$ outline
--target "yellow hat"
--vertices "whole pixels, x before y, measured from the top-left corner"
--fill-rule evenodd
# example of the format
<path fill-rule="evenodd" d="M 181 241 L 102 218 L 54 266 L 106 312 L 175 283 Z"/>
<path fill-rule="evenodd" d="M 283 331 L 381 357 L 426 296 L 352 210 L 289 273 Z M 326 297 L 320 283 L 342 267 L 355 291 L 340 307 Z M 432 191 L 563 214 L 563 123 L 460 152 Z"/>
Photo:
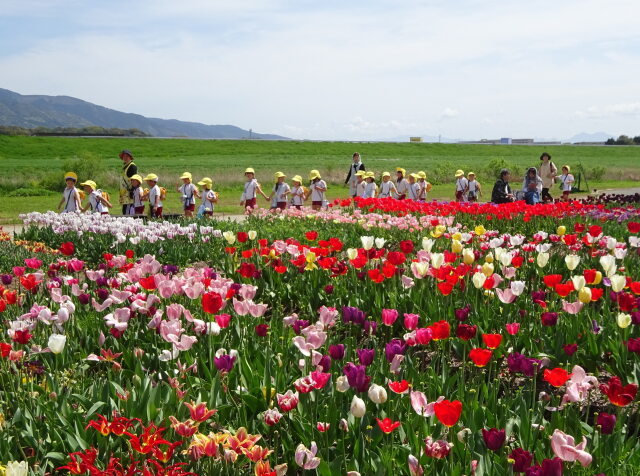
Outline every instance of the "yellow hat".
<path fill-rule="evenodd" d="M 71 180 L 77 181 L 77 174 L 73 172 L 67 172 L 65 175 L 65 181 L 68 179 L 73 179 Z"/>
<path fill-rule="evenodd" d="M 406 170 L 405 169 L 400 167 L 396 167 L 396 172 L 400 172 L 404 175 L 406 174 Z"/>
<path fill-rule="evenodd" d="M 303 181 L 302 177 L 299 175 L 294 175 L 296 176 L 292 177 L 292 181 L 297 182 L 301 184 Z"/>
<path fill-rule="evenodd" d="M 458 178 L 464 176 L 464 171 L 460 169 L 458 169 L 455 173 L 455 178 Z"/>
<path fill-rule="evenodd" d="M 130 176 L 130 180 L 136 180 L 140 183 L 142 183 L 143 179 L 142 178 L 139 174 L 136 174 L 131 177 Z"/>
<path fill-rule="evenodd" d="M 158 181 L 158 177 L 156 174 L 151 173 L 146 176 L 143 180 L 148 181 L 150 180 L 153 181 L 157 182 Z"/>
<path fill-rule="evenodd" d="M 356 176 L 360 176 L 364 177 L 368 174 L 366 173 L 368 172 L 361 170 L 355 173 Z"/>
<path fill-rule="evenodd" d="M 417 180 L 418 179 L 420 178 L 418 174 L 414 173 L 410 173 L 409 176 L 412 177 Z"/>
<path fill-rule="evenodd" d="M 280 171 L 279 171 L 275 173 L 274 172 L 274 177 L 276 180 L 281 177 L 286 177 L 286 175 Z"/>
<path fill-rule="evenodd" d="M 95 190 L 97 189 L 97 186 L 95 182 L 91 180 L 88 180 L 80 184 L 82 186 L 88 186 Z"/>
<path fill-rule="evenodd" d="M 375 178 L 375 176 L 374 172 L 371 171 L 367 171 L 365 175 L 365 178 Z"/>
<path fill-rule="evenodd" d="M 245 174 L 250 173 L 255 175 L 255 172 L 253 168 L 249 167 L 250 168 L 246 168 L 245 173 Z"/>
<path fill-rule="evenodd" d="M 184 172 L 181 176 L 180 179 L 187 179 L 191 180 L 192 178 L 192 174 L 188 172 Z"/>
<path fill-rule="evenodd" d="M 312 169 L 309 175 L 309 180 L 313 180 L 317 178 L 320 179 L 321 177 L 321 176 L 318 170 L 314 169 L 313 171 Z"/>
<path fill-rule="evenodd" d="M 563 168 L 566 168 L 569 173 L 570 171 L 571 170 L 569 165 L 563 165 L 562 169 Z"/>
<path fill-rule="evenodd" d="M 382 173 L 382 177 L 384 178 L 385 177 L 389 177 L 391 176 L 390 173 L 385 171 L 385 172 Z"/>
<path fill-rule="evenodd" d="M 213 182 L 212 183 L 212 179 L 208 177 L 204 177 L 201 181 L 198 182 L 198 185 L 202 186 L 206 185 L 211 186 Z"/>
<path fill-rule="evenodd" d="M 471 176 L 473 175 L 473 176 L 477 175 L 473 172 L 467 172 L 469 173 L 466 175 Z"/>
<path fill-rule="evenodd" d="M 417 174 L 420 178 L 425 179 L 426 179 L 427 176 L 425 172 L 423 171 L 419 171 Z"/>

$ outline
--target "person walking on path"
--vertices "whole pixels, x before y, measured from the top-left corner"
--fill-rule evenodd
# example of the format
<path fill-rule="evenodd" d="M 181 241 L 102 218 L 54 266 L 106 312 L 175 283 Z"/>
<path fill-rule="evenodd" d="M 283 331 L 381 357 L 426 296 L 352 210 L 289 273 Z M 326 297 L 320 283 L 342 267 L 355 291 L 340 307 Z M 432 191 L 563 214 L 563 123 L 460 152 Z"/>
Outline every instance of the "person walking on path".
<path fill-rule="evenodd" d="M 130 208 L 133 206 L 133 198 L 131 195 L 131 184 L 130 180 L 132 176 L 137 174 L 138 170 L 136 165 L 133 161 L 134 159 L 131 151 L 127 149 L 120 151 L 119 156 L 123 164 L 119 187 L 119 202 L 122 207 L 122 215 L 127 215 L 131 214 Z"/>
<path fill-rule="evenodd" d="M 549 191 L 554 185 L 558 170 L 551 160 L 551 156 L 547 152 L 543 152 L 540 158 L 541 163 L 539 170 L 539 175 L 542 180 L 542 188 L 541 197 L 543 202 L 553 202 L 553 198 L 550 194 Z"/>
<path fill-rule="evenodd" d="M 391 174 L 388 172 L 383 172 L 382 177 L 382 181 L 380 185 L 380 192 L 378 196 L 380 198 L 389 198 L 393 197 L 397 195 L 397 191 L 393 181 L 391 179 Z"/>
<path fill-rule="evenodd" d="M 482 195 L 481 186 L 477 180 L 474 172 L 469 172 L 467 176 L 468 178 L 468 196 L 467 198 L 469 202 L 477 202 L 480 195 Z"/>
<path fill-rule="evenodd" d="M 356 151 L 353 155 L 353 161 L 350 167 L 348 174 L 344 183 L 349 185 L 349 192 L 351 197 L 354 198 L 357 196 L 357 172 L 361 171 L 365 171 L 365 167 L 361 160 L 360 154 Z"/>
<path fill-rule="evenodd" d="M 456 201 L 462 202 L 466 201 L 466 197 L 468 190 L 468 181 L 464 175 L 464 170 L 458 169 L 455 174 L 456 181 L 456 185 L 455 192 Z"/>
<path fill-rule="evenodd" d="M 65 180 L 66 186 L 63 192 L 63 196 L 58 206 L 58 210 L 62 209 L 62 213 L 67 213 L 79 211 L 81 208 L 81 199 L 80 194 L 76 187 L 77 175 L 73 172 L 69 172 L 65 174 Z"/>
<path fill-rule="evenodd" d="M 319 210 L 323 207 L 325 200 L 325 193 L 327 189 L 327 186 L 325 181 L 321 179 L 321 176 L 318 170 L 315 169 L 310 171 L 309 179 L 311 183 L 310 186 L 310 194 L 312 202 L 312 210 Z"/>
<path fill-rule="evenodd" d="M 397 177 L 395 186 L 396 188 L 396 194 L 395 198 L 401 200 L 406 199 L 409 192 L 410 185 L 408 181 L 405 177 L 406 173 L 405 169 L 400 167 L 396 167 L 396 173 Z"/>

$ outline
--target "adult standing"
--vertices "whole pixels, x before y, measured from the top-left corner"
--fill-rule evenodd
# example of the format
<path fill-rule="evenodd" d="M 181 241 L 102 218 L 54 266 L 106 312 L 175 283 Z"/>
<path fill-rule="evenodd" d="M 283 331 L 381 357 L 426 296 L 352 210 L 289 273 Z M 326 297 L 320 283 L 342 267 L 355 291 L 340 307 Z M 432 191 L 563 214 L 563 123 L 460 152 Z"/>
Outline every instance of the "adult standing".
<path fill-rule="evenodd" d="M 365 167 L 361 160 L 360 154 L 357 152 L 355 152 L 352 157 L 353 161 L 350 167 L 345 183 L 349 185 L 349 192 L 351 197 L 355 198 L 357 194 L 357 172 L 361 171 L 365 171 Z"/>
<path fill-rule="evenodd" d="M 119 202 L 122 206 L 122 214 L 126 215 L 130 214 L 130 209 L 133 205 L 134 200 L 132 194 L 131 177 L 137 174 L 138 170 L 136 165 L 133 161 L 134 159 L 131 151 L 127 149 L 120 151 L 119 156 L 123 163 L 119 189 Z"/>
<path fill-rule="evenodd" d="M 541 197 L 543 202 L 553 202 L 553 198 L 548 191 L 553 187 L 558 170 L 551 160 L 551 156 L 547 152 L 543 152 L 540 158 L 541 164 L 539 170 L 539 175 L 542 180 L 542 190 Z"/>

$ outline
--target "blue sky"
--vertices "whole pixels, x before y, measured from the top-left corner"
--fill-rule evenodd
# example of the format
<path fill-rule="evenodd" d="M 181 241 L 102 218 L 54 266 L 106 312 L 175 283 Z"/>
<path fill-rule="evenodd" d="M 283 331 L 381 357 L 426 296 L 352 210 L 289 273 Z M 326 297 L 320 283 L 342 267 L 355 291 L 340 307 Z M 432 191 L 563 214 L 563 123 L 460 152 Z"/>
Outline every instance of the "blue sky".
<path fill-rule="evenodd" d="M 150 116 L 238 126 L 298 138 L 370 140 L 417 135 L 456 138 L 535 137 L 566 139 L 577 133 L 603 131 L 613 134 L 640 135 L 640 2 L 575 0 L 498 1 L 460 0 L 438 1 L 272 1 L 150 0 L 146 1 L 4 0 L 0 16 L 0 86 L 24 94 L 70 95 L 115 109 Z"/>

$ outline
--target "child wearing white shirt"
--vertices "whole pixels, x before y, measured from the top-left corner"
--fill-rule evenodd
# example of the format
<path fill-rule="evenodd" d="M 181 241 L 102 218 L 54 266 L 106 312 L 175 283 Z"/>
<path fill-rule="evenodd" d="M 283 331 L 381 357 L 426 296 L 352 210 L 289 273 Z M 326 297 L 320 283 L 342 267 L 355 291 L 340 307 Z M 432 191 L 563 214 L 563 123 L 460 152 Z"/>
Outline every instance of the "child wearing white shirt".
<path fill-rule="evenodd" d="M 257 204 L 257 193 L 260 193 L 265 199 L 269 200 L 269 198 L 262 190 L 259 184 L 255 178 L 255 172 L 253 168 L 246 168 L 245 173 L 246 181 L 244 185 L 244 190 L 241 196 L 240 205 L 245 207 L 246 213 L 250 214 Z"/>
<path fill-rule="evenodd" d="M 192 182 L 192 174 L 188 172 L 184 172 L 180 178 L 184 184 L 180 185 L 178 182 L 177 190 L 181 195 L 181 199 L 184 211 L 186 217 L 192 217 L 195 210 L 195 198 L 199 196 L 198 189 Z"/>
<path fill-rule="evenodd" d="M 380 185 L 380 191 L 378 197 L 381 198 L 388 198 L 393 197 L 397 195 L 397 191 L 396 187 L 390 178 L 391 176 L 389 172 L 384 172 L 382 175 L 382 181 Z"/>
<path fill-rule="evenodd" d="M 560 188 L 562 192 L 562 197 L 560 198 L 564 201 L 569 201 L 569 197 L 572 190 L 572 185 L 574 182 L 574 176 L 570 172 L 570 168 L 567 164 L 562 167 L 562 174 L 559 178 L 561 183 Z"/>
<path fill-rule="evenodd" d="M 212 181 L 209 177 L 205 177 L 200 181 L 198 183 L 199 186 L 203 187 L 201 195 L 201 204 L 198 212 L 198 216 L 213 217 L 214 205 L 218 200 L 217 194 L 212 190 Z"/>
<path fill-rule="evenodd" d="M 377 186 L 375 182 L 375 176 L 373 172 L 366 172 L 365 182 L 366 182 L 364 190 L 363 198 L 375 198 L 377 191 Z"/>
<path fill-rule="evenodd" d="M 271 200 L 271 204 L 270 209 L 274 212 L 277 208 L 282 210 L 286 209 L 287 201 L 287 196 L 290 192 L 290 186 L 283 180 L 287 177 L 281 172 L 277 172 L 273 175 L 276 181 L 273 188 L 272 192 L 269 198 Z"/>
<path fill-rule="evenodd" d="M 312 210 L 319 210 L 323 207 L 325 200 L 325 193 L 327 189 L 326 182 L 321 179 L 321 176 L 318 170 L 312 170 L 310 173 L 309 180 L 311 181 L 310 190 L 312 205 Z"/>
<path fill-rule="evenodd" d="M 303 204 L 305 197 L 305 190 L 302 184 L 302 179 L 298 174 L 292 178 L 293 186 L 290 193 L 291 197 L 291 205 L 299 210 Z"/>
<path fill-rule="evenodd" d="M 58 206 L 58 211 L 63 206 L 62 213 L 69 213 L 79 211 L 81 208 L 81 201 L 79 192 L 76 188 L 75 185 L 77 181 L 77 175 L 72 172 L 68 172 L 65 176 L 66 188 L 64 189 L 62 198 Z"/>
<path fill-rule="evenodd" d="M 158 176 L 152 173 L 147 175 L 144 179 L 149 187 L 149 191 L 147 197 L 149 204 L 149 213 L 152 218 L 162 218 L 163 207 L 163 203 L 161 199 L 161 192 L 160 188 L 157 184 L 158 180 Z"/>

